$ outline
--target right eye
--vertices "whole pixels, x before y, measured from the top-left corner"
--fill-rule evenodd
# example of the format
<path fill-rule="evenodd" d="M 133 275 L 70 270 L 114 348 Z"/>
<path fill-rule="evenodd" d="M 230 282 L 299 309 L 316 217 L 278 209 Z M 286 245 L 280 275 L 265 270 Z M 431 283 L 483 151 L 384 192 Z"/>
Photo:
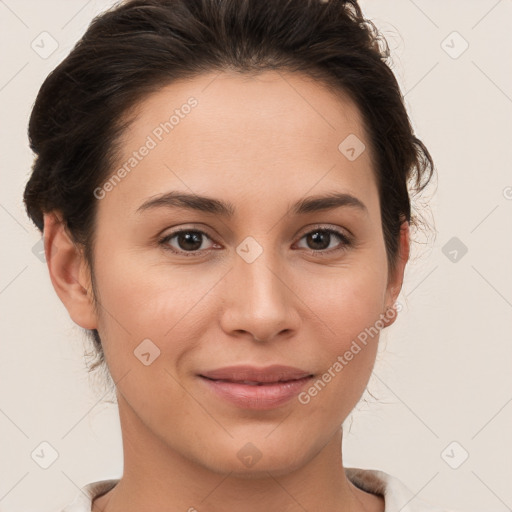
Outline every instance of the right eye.
<path fill-rule="evenodd" d="M 203 236 L 210 240 L 212 239 L 203 231 L 191 229 L 180 229 L 164 236 L 164 237 L 160 239 L 158 243 L 166 249 L 176 254 L 187 256 L 196 256 L 200 255 L 205 251 L 210 249 L 201 249 L 203 242 Z M 172 245 L 171 243 L 174 239 L 178 247 Z"/>

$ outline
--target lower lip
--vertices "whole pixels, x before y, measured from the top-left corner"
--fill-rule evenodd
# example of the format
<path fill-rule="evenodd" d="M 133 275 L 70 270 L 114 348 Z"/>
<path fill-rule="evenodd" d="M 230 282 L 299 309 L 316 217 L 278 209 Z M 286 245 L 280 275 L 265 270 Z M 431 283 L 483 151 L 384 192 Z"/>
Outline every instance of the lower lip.
<path fill-rule="evenodd" d="M 248 409 L 266 410 L 275 408 L 284 404 L 300 393 L 301 389 L 311 381 L 312 377 L 307 377 L 300 379 L 286 382 L 258 385 L 251 385 L 222 381 L 211 380 L 201 376 L 201 380 L 213 391 L 219 396 L 229 401 L 238 407 Z"/>

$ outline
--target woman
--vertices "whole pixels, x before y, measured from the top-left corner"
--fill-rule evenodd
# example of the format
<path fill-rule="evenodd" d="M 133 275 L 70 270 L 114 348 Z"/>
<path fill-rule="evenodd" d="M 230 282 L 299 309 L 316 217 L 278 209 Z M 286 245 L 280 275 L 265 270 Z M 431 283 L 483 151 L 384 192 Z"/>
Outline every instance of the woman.
<path fill-rule="evenodd" d="M 116 385 L 124 448 L 124 473 L 119 480 L 96 481 L 84 487 L 66 511 L 130 512 L 137 510 L 182 511 L 428 511 L 443 510 L 416 499 L 400 480 L 382 471 L 343 467 L 341 426 L 366 388 L 375 360 L 380 331 L 393 323 L 400 305 L 396 303 L 409 254 L 410 192 L 423 190 L 434 170 L 431 156 L 411 128 L 396 79 L 386 63 L 387 46 L 354 0 L 272 0 L 138 0 L 125 2 L 96 18 L 68 57 L 49 76 L 41 88 L 31 116 L 29 133 L 36 160 L 24 197 L 29 216 L 44 234 L 49 273 L 56 291 L 75 323 L 91 333 L 98 355 L 97 365 L 106 366 Z"/>

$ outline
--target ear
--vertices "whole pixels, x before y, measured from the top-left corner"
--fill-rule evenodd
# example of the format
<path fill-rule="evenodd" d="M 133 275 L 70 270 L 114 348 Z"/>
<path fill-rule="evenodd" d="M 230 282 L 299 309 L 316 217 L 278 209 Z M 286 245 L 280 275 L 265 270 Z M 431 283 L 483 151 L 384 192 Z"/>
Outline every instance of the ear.
<path fill-rule="evenodd" d="M 56 212 L 51 212 L 44 215 L 44 242 L 45 254 L 51 280 L 57 294 L 63 303 L 73 321 L 80 326 L 86 329 L 97 329 L 97 320 L 95 315 L 90 272 L 82 252 L 71 239 L 67 231 L 64 223 Z"/>
<path fill-rule="evenodd" d="M 386 306 L 387 310 L 391 310 L 397 299 L 402 287 L 405 269 L 407 263 L 409 259 L 410 251 L 410 235 L 409 222 L 405 221 L 401 225 L 400 231 L 399 252 L 397 256 L 397 261 L 395 269 L 388 281 L 386 296 Z M 386 327 L 391 325 L 396 320 L 397 314 L 395 309 L 395 313 L 386 315 L 383 320 Z"/>

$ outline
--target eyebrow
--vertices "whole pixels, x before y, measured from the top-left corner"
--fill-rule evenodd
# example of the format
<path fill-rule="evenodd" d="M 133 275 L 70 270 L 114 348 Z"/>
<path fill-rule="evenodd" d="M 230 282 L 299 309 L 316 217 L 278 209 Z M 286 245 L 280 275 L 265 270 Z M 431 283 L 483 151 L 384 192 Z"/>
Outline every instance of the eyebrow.
<path fill-rule="evenodd" d="M 235 212 L 235 208 L 233 204 L 229 202 L 205 196 L 201 196 L 184 192 L 173 191 L 151 198 L 146 201 L 137 209 L 137 213 L 141 213 L 147 210 L 163 207 L 170 208 L 175 207 L 203 212 L 229 218 L 233 216 Z M 290 206 L 290 211 L 296 215 L 301 215 L 316 212 L 329 210 L 341 207 L 353 207 L 367 213 L 367 209 L 363 202 L 351 194 L 345 193 L 330 193 L 332 194 L 312 196 L 303 199 Z"/>

